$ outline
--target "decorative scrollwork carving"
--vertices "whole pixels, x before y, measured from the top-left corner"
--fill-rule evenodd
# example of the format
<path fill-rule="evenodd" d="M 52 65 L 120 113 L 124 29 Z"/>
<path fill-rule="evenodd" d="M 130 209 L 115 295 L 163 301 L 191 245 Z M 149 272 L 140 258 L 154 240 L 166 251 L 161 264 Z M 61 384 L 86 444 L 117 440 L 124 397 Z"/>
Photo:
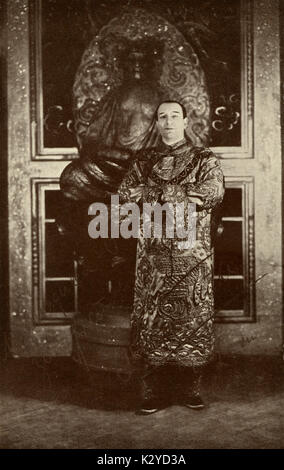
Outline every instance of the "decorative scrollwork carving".
<path fill-rule="evenodd" d="M 67 130 L 67 131 L 73 134 L 74 130 L 73 126 L 74 124 L 72 120 L 66 121 L 64 117 L 64 108 L 60 105 L 54 105 L 49 108 L 47 113 L 44 118 L 44 128 L 52 134 L 58 135 Z"/>
<path fill-rule="evenodd" d="M 230 131 L 239 123 L 240 117 L 240 112 L 235 109 L 239 109 L 239 99 L 234 93 L 228 97 L 221 95 L 221 100 L 222 104 L 215 109 L 214 113 L 217 118 L 212 120 L 212 126 L 216 132 Z"/>

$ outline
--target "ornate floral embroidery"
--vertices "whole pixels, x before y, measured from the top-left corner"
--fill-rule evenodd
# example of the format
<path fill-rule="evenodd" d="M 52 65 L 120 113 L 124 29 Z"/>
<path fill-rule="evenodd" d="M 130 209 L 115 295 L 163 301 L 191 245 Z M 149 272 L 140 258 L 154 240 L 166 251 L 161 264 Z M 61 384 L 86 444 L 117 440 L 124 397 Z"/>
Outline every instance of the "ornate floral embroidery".
<path fill-rule="evenodd" d="M 211 359 L 214 346 L 213 326 L 214 306 L 212 283 L 213 264 L 210 235 L 211 219 L 211 209 L 222 200 L 224 192 L 223 175 L 217 158 L 209 149 L 193 148 L 187 142 L 179 147 L 163 154 L 159 151 L 151 149 L 146 156 L 145 151 L 140 158 L 143 162 L 147 159 L 153 163 L 143 166 L 148 169 L 146 177 L 147 182 L 140 194 L 141 202 L 155 202 L 159 200 L 165 185 L 172 185 L 172 192 L 178 202 L 186 202 L 195 201 L 198 207 L 197 218 L 197 241 L 193 248 L 178 249 L 178 239 L 168 239 L 164 236 L 160 239 L 147 239 L 142 238 L 138 239 L 134 304 L 131 318 L 132 328 L 131 353 L 134 361 L 145 361 L 149 364 L 159 365 L 172 362 L 188 366 L 202 365 Z M 122 183 L 119 192 L 131 200 L 131 190 L 142 182 L 132 168 Z M 163 156 L 170 156 L 175 156 L 175 178 L 169 178 L 169 158 L 163 176 Z M 159 161 L 159 176 L 153 167 Z M 188 159 L 188 164 L 184 166 L 184 158 Z"/>

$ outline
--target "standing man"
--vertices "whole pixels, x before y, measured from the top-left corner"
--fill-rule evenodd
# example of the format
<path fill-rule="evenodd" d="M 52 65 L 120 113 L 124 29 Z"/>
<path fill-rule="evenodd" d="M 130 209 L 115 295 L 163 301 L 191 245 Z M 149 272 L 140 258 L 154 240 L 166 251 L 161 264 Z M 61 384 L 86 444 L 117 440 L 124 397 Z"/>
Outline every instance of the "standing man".
<path fill-rule="evenodd" d="M 185 207 L 190 203 L 196 203 L 196 243 L 190 247 L 181 244 L 177 238 L 167 238 L 163 232 L 162 238 L 139 238 L 137 247 L 136 274 L 133 311 L 131 317 L 132 338 L 130 347 L 133 363 L 139 372 L 141 392 L 140 414 L 149 414 L 158 411 L 163 405 L 163 399 L 159 384 L 160 372 L 166 370 L 172 383 L 172 370 L 178 370 L 183 389 L 183 404 L 191 408 L 200 409 L 205 407 L 199 391 L 203 367 L 213 358 L 214 340 L 213 332 L 214 310 L 213 285 L 213 255 L 211 239 L 212 211 L 222 200 L 224 193 L 224 178 L 218 159 L 209 149 L 192 146 L 185 133 L 187 125 L 186 111 L 183 105 L 175 101 L 165 101 L 159 104 L 156 113 L 156 124 L 161 137 L 158 147 L 141 151 L 123 180 L 118 191 L 121 202 L 152 203 L 184 203 Z"/>

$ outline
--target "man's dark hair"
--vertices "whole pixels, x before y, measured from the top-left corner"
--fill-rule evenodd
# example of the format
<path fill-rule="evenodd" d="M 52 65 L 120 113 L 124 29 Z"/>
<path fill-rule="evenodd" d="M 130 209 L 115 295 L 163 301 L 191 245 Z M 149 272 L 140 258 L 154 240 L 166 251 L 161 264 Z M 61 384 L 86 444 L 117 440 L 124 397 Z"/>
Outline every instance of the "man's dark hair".
<path fill-rule="evenodd" d="M 183 118 L 185 118 L 187 117 L 187 113 L 186 109 L 184 105 L 178 101 L 174 100 L 166 100 L 161 102 L 160 102 L 156 109 L 155 114 L 155 119 L 157 122 L 158 118 L 158 110 L 161 105 L 167 103 L 175 103 L 181 106 L 183 114 Z"/>

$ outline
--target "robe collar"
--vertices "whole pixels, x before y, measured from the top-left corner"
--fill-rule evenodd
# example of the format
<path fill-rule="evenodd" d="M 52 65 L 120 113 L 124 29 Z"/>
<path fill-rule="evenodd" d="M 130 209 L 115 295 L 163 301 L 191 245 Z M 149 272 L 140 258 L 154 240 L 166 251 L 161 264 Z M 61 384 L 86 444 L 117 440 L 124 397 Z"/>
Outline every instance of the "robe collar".
<path fill-rule="evenodd" d="M 188 140 L 184 137 L 183 139 L 179 141 L 172 145 L 169 145 L 162 141 L 164 140 L 160 139 L 159 143 L 157 147 L 158 151 L 163 152 L 170 153 L 171 151 L 179 149 L 185 145 L 188 144 Z"/>

